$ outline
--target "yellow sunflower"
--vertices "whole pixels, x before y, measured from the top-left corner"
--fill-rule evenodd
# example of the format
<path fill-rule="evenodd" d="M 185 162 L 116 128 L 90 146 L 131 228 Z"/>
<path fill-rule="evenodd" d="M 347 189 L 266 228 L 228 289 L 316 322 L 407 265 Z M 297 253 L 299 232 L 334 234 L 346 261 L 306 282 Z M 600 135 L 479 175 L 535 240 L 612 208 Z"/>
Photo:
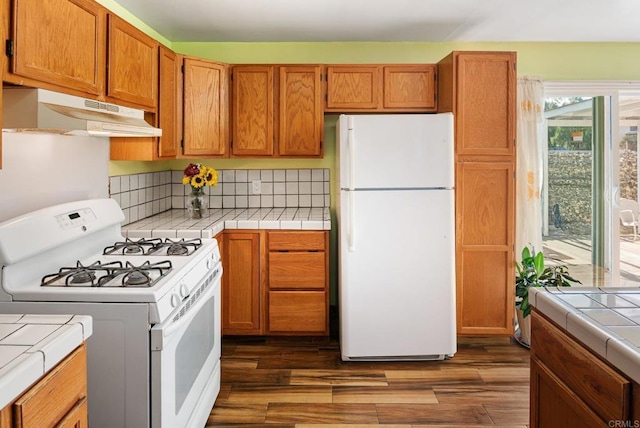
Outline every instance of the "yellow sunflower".
<path fill-rule="evenodd" d="M 213 168 L 206 168 L 205 166 L 204 177 L 206 185 L 213 186 L 217 186 L 218 179 L 218 175 L 217 171 Z"/>
<path fill-rule="evenodd" d="M 203 187 L 206 183 L 203 175 L 199 174 L 192 177 L 191 178 L 190 185 L 195 188 L 199 188 Z"/>

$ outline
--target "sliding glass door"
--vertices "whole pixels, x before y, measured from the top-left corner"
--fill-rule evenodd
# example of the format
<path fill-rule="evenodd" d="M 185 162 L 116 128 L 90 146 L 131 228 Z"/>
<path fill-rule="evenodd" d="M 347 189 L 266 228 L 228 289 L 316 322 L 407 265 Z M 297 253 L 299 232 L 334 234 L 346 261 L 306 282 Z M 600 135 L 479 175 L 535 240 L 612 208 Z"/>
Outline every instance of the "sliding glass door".
<path fill-rule="evenodd" d="M 571 273 L 587 286 L 640 286 L 640 221 L 637 216 L 638 199 L 637 125 L 640 120 L 640 88 L 621 88 L 599 84 L 592 87 L 582 84 L 579 89 L 565 83 L 546 88 L 545 118 L 548 139 L 544 153 L 543 224 L 543 250 L 548 262 L 568 264 Z"/>

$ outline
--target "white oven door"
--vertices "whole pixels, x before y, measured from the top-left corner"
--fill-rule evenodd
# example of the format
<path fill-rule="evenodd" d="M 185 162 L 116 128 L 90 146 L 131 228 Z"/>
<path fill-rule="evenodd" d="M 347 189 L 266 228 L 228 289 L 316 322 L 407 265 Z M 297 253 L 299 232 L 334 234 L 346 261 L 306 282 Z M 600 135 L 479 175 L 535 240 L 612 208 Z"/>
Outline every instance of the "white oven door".
<path fill-rule="evenodd" d="M 219 263 L 182 303 L 168 320 L 151 328 L 151 427 L 156 428 L 195 427 L 200 428 L 204 426 L 220 388 L 221 322 L 221 291 L 220 282 L 222 269 Z"/>

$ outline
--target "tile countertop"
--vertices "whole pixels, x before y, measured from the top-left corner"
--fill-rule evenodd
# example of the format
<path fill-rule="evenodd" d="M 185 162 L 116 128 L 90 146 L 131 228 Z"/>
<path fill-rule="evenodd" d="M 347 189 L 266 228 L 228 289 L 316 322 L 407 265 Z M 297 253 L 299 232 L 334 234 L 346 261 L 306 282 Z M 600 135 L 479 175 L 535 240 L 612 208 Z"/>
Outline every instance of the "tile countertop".
<path fill-rule="evenodd" d="M 330 212 L 328 207 L 322 208 L 257 208 L 235 209 L 209 209 L 208 214 L 201 219 L 189 219 L 186 209 L 173 209 L 121 227 L 124 237 L 133 238 L 183 238 L 187 239 L 202 238 L 212 238 L 224 229 L 278 229 L 301 230 L 330 230 L 331 226 Z"/>
<path fill-rule="evenodd" d="M 640 289 L 623 287 L 561 287 L 557 288 L 529 288 L 529 303 L 564 329 L 605 360 L 635 381 L 640 384 Z"/>
<path fill-rule="evenodd" d="M 0 410 L 17 398 L 34 383 L 54 367 L 83 342 L 92 334 L 92 317 L 84 315 L 36 315 L 0 314 Z"/>

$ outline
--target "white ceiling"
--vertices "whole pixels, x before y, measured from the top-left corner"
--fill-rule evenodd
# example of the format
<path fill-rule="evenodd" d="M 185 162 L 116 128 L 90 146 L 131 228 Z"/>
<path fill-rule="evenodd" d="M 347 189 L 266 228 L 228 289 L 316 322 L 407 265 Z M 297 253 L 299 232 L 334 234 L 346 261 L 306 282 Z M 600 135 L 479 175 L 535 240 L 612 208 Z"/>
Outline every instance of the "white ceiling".
<path fill-rule="evenodd" d="M 247 42 L 266 41 L 318 42 L 339 41 L 422 41 L 426 42 L 531 41 L 640 42 L 640 0 L 342 0 L 114 0 L 171 42 L 206 41 L 243 41 Z"/>

